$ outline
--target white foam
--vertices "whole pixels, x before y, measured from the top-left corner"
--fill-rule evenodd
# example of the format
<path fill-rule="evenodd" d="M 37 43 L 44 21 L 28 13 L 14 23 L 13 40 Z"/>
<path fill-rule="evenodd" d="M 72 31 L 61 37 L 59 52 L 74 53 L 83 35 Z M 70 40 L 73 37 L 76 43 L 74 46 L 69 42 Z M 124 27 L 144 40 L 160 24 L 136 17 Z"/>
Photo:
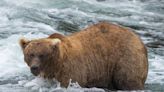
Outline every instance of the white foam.
<path fill-rule="evenodd" d="M 59 91 L 64 92 L 106 92 L 102 89 L 98 88 L 93 87 L 95 88 L 83 88 L 76 82 L 72 82 L 70 78 L 70 80 L 69 84 L 67 88 L 64 88 L 60 86 L 60 83 L 55 80 L 50 80 L 52 81 L 39 77 L 37 77 L 31 81 L 24 83 L 23 82 L 24 87 L 31 88 L 33 90 L 39 90 L 39 92 L 43 92 L 47 91 L 52 92 L 59 92 L 57 91 L 61 92 Z M 19 83 L 22 84 L 22 82 Z"/>
<path fill-rule="evenodd" d="M 163 78 L 164 80 L 164 66 L 163 68 L 164 64 L 164 61 L 163 63 L 164 58 L 160 56 L 156 55 L 154 55 L 152 59 L 149 59 L 149 66 L 150 70 L 149 68 L 148 78 L 146 82 L 148 83 L 152 83 L 150 84 L 155 83 L 159 83 L 163 84 L 164 83 Z"/>

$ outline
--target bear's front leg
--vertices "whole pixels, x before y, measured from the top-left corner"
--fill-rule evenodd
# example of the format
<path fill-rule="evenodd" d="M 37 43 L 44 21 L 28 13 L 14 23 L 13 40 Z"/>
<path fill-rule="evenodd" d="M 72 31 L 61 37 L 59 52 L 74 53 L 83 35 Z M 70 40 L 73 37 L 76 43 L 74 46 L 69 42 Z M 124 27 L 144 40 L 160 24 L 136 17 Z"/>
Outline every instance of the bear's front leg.
<path fill-rule="evenodd" d="M 64 75 L 65 76 L 61 76 L 61 77 L 57 79 L 60 83 L 61 87 L 63 87 L 67 88 L 69 84 L 70 78 L 68 76 Z"/>

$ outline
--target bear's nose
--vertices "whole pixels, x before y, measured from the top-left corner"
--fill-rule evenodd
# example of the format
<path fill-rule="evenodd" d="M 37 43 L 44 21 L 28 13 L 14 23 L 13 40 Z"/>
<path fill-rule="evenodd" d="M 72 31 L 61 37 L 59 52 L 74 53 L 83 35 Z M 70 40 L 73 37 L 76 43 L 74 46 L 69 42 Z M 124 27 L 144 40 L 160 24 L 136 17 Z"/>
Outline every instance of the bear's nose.
<path fill-rule="evenodd" d="M 39 67 L 37 66 L 32 66 L 31 69 L 32 75 L 33 73 L 36 77 L 39 73 Z"/>

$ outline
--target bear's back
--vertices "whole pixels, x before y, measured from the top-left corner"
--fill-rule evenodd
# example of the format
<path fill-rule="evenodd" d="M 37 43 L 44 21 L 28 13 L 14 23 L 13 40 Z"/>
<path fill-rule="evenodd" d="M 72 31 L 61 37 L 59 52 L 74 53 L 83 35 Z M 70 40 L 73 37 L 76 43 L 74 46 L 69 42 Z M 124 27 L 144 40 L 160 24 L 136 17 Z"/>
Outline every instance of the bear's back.
<path fill-rule="evenodd" d="M 67 37 L 68 38 L 75 41 L 76 39 L 76 42 L 80 42 L 83 45 L 84 49 L 88 48 L 88 50 L 92 50 L 94 49 L 99 50 L 97 49 L 102 48 L 101 51 L 104 47 L 104 50 L 108 50 L 108 51 L 112 49 L 113 50 L 117 50 L 118 48 L 121 49 L 128 48 L 129 41 L 130 43 L 132 39 L 133 41 L 133 38 L 137 38 L 138 39 L 135 39 L 140 41 L 140 39 L 131 31 L 130 31 L 126 28 L 122 27 L 118 25 L 113 24 L 104 22 L 100 22 L 100 23 L 93 25 L 79 32 L 73 34 Z"/>
<path fill-rule="evenodd" d="M 131 85 L 134 87 L 133 85 L 137 85 L 139 87 L 137 88 L 142 88 L 144 84 L 143 84 L 146 78 L 147 74 L 148 63 L 147 60 L 147 53 L 146 49 L 144 45 L 140 39 L 135 33 L 128 29 L 124 27 L 117 25 L 104 22 L 103 22 L 96 24 L 89 27 L 81 31 L 76 33 L 69 36 L 68 35 L 69 40 L 75 42 L 73 43 L 78 42 L 78 44 L 81 44 L 80 50 L 80 54 L 78 54 L 82 56 L 82 59 L 78 59 L 77 63 L 78 62 L 81 62 L 86 63 L 87 71 L 90 73 L 87 73 L 90 78 L 86 81 L 90 84 L 86 84 L 88 85 L 96 86 L 100 86 L 96 84 L 102 84 L 104 87 L 107 86 L 106 81 L 110 82 L 114 79 L 111 78 L 114 77 L 116 78 L 114 80 L 117 85 L 125 85 L 123 84 L 117 84 L 117 80 L 119 80 L 123 82 L 129 82 L 124 86 L 129 86 L 128 83 L 130 84 L 131 81 L 138 81 Z M 80 45 L 77 45 L 76 49 L 78 49 Z M 104 77 L 100 79 L 99 78 L 100 76 L 100 75 Z M 94 85 L 94 81 L 98 82 Z M 129 78 L 123 78 L 127 76 Z M 98 78 L 100 80 L 94 80 Z M 140 85 L 139 85 L 135 83 L 140 83 Z M 79 69 L 80 67 L 82 65 L 79 65 Z M 112 74 L 115 73 L 117 74 Z M 133 76 L 130 75 L 132 74 Z M 133 80 L 128 80 L 131 79 Z"/>

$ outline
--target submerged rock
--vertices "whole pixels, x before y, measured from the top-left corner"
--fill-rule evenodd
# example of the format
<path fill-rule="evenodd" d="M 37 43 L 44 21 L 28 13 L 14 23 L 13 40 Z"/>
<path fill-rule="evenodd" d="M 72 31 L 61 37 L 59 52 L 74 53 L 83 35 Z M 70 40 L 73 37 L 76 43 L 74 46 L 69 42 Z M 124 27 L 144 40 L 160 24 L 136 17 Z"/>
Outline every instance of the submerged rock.
<path fill-rule="evenodd" d="M 153 48 L 159 48 L 164 47 L 164 41 L 157 41 L 153 42 L 150 42 L 146 44 L 148 47 Z"/>
<path fill-rule="evenodd" d="M 65 32 L 70 32 L 71 33 L 76 32 L 80 30 L 79 25 L 71 23 L 64 21 L 59 21 L 57 29 Z"/>
<path fill-rule="evenodd" d="M 154 35 L 150 33 L 146 33 L 144 34 L 143 35 L 143 36 L 148 37 L 152 37 Z"/>
<path fill-rule="evenodd" d="M 95 0 L 99 2 L 105 1 L 107 0 Z"/>

